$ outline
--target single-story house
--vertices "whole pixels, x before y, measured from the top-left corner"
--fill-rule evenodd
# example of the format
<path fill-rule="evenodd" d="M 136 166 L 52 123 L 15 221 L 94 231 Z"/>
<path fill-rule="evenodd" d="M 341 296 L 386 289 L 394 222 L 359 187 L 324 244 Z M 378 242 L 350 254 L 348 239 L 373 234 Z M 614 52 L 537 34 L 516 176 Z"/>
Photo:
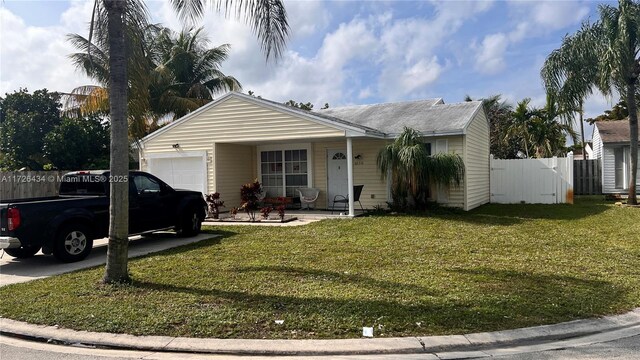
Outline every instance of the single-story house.
<path fill-rule="evenodd" d="M 385 206 L 390 197 L 390 184 L 381 174 L 376 165 L 378 151 L 391 141 L 407 126 L 422 132 L 433 153 L 447 152 L 456 153 L 463 157 L 466 168 L 465 179 L 459 188 L 440 188 L 432 190 L 433 200 L 446 205 L 470 210 L 489 201 L 489 131 L 488 122 L 481 102 L 475 101 L 444 105 L 442 98 L 392 103 L 342 107 L 315 111 L 306 111 L 264 99 L 235 92 L 229 93 L 147 136 L 141 141 L 140 168 L 154 174 L 174 187 L 198 190 L 204 193 L 219 192 L 227 208 L 240 205 L 240 185 L 258 179 L 269 197 L 295 197 L 297 188 L 312 187 L 320 190 L 316 208 L 331 208 L 334 195 L 347 195 L 353 192 L 353 185 L 364 185 L 360 199 L 363 206 L 370 209 L 378 205 Z M 352 200 L 349 204 L 349 215 L 354 215 Z"/>
<path fill-rule="evenodd" d="M 614 121 L 598 121 L 594 123 L 593 138 L 593 150 L 595 159 L 600 159 L 602 179 L 602 192 L 605 194 L 628 193 L 629 186 L 631 179 L 630 135 L 629 120 L 616 120 Z M 640 181 L 636 180 L 637 188 L 640 190 Z"/>

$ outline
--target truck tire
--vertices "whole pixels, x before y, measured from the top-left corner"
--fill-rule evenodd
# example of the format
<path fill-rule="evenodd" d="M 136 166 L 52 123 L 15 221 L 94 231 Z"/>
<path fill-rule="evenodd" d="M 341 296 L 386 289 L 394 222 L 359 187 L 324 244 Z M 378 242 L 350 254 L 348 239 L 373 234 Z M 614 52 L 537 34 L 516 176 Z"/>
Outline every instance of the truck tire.
<path fill-rule="evenodd" d="M 191 237 L 197 235 L 201 231 L 202 220 L 198 214 L 195 208 L 187 208 L 182 216 L 180 220 L 179 226 L 177 230 L 178 235 L 184 237 Z"/>
<path fill-rule="evenodd" d="M 83 224 L 69 224 L 61 227 L 56 236 L 54 243 L 53 255 L 59 260 L 63 262 L 74 262 L 82 260 L 86 258 L 92 250 L 93 240 L 91 228 Z"/>
<path fill-rule="evenodd" d="M 15 248 L 5 249 L 5 252 L 9 255 L 13 257 L 21 259 L 33 257 L 40 249 L 40 247 L 23 247 L 19 248 Z"/>

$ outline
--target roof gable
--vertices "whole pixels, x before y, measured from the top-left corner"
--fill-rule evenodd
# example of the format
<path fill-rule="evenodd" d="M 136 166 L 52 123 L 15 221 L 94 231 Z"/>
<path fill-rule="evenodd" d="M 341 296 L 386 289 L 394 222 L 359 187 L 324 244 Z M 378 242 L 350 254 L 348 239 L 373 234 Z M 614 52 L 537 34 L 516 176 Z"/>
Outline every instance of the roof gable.
<path fill-rule="evenodd" d="M 289 106 L 271 101 L 235 92 L 229 92 L 221 97 L 175 121 L 148 135 L 141 140 L 144 142 L 151 140 L 181 126 L 186 123 L 198 122 L 205 118 L 218 107 L 224 106 L 223 104 L 230 100 L 240 101 L 248 104 L 280 113 L 323 126 L 331 128 L 352 136 L 371 136 L 381 138 L 385 135 L 377 130 L 356 124 L 353 124 L 343 120 L 331 118 L 330 116 L 322 115 Z"/>

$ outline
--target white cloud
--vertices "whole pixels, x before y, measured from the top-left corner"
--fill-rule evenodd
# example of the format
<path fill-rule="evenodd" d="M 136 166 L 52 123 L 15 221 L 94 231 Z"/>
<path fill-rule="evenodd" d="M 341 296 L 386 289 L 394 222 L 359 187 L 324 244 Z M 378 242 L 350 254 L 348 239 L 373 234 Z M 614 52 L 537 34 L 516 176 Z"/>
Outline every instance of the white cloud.
<path fill-rule="evenodd" d="M 76 50 L 65 40 L 68 33 L 86 31 L 86 25 L 90 17 L 90 9 L 85 2 L 73 2 L 69 10 L 62 14 L 60 25 L 51 27 L 43 27 L 29 26 L 20 18 L 5 8 L 0 8 L 0 31 L 1 35 L 0 46 L 0 72 L 2 76 L 0 83 L 0 94 L 11 92 L 25 86 L 31 91 L 47 87 L 50 91 L 60 91 L 67 92 L 78 86 L 92 83 L 87 77 L 76 71 L 67 56 Z"/>
<path fill-rule="evenodd" d="M 331 20 L 331 14 L 325 7 L 321 1 L 311 1 L 285 0 L 285 7 L 287 12 L 289 24 L 292 31 L 293 38 L 305 38 L 325 29 L 329 24 Z"/>
<path fill-rule="evenodd" d="M 476 52 L 476 71 L 485 74 L 495 74 L 502 70 L 506 67 L 505 55 L 509 47 L 526 39 L 545 35 L 578 23 L 584 19 L 589 13 L 589 7 L 579 2 L 571 1 L 513 1 L 508 3 L 512 10 L 511 19 L 514 25 L 511 31 L 492 34 L 485 36 L 480 46 L 475 46 Z"/>
<path fill-rule="evenodd" d="M 506 65 L 504 60 L 504 56 L 509 42 L 508 37 L 502 33 L 495 33 L 497 34 L 486 35 L 479 47 L 476 59 L 476 69 L 483 74 L 495 74 L 503 70 Z"/>

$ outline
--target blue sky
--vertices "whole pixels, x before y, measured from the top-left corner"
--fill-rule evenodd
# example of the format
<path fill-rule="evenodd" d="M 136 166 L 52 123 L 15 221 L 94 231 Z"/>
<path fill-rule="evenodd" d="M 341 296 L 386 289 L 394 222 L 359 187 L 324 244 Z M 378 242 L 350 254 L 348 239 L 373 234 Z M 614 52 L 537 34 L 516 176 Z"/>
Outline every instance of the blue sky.
<path fill-rule="evenodd" d="M 233 47 L 230 59 L 223 65 L 223 71 L 238 78 L 247 90 L 276 101 L 310 101 L 319 106 L 327 102 L 334 106 L 441 97 L 448 103 L 462 101 L 467 94 L 475 98 L 501 94 L 512 103 L 530 96 L 534 105 L 542 105 L 545 97 L 538 72 L 546 56 L 559 45 L 564 35 L 575 31 L 584 20 L 597 18 L 597 2 L 591 1 L 285 1 L 293 33 L 286 52 L 278 63 L 266 63 L 255 38 L 243 23 L 224 19 L 212 12 L 202 22 L 213 44 L 229 43 Z M 90 18 L 91 1 L 26 1 L 4 0 L 0 12 L 0 94 L 23 87 L 33 90 L 45 87 L 51 90 L 66 91 L 92 82 L 75 70 L 66 56 L 74 50 L 65 40 L 65 34 L 73 32 L 88 36 L 87 23 Z M 182 26 L 166 1 L 146 1 L 153 19 L 177 30 Z M 618 100 L 595 95 L 586 102 L 586 116 L 596 116 Z"/>

